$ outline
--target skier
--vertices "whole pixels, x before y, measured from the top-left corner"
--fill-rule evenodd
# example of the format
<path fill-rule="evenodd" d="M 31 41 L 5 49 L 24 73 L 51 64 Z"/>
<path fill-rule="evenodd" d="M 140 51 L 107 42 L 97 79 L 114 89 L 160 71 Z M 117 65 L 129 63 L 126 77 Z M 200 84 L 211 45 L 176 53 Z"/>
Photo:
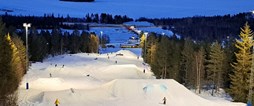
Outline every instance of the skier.
<path fill-rule="evenodd" d="M 57 67 L 57 64 L 55 64 L 55 67 Z"/>
<path fill-rule="evenodd" d="M 115 61 L 115 64 L 117 64 L 117 61 Z"/>
<path fill-rule="evenodd" d="M 55 104 L 55 106 L 58 106 L 60 103 L 58 99 L 56 99 Z"/>
<path fill-rule="evenodd" d="M 49 74 L 51 78 L 52 76 L 51 72 L 50 74 Z"/>
<path fill-rule="evenodd" d="M 62 68 L 64 68 L 64 65 L 62 65 Z"/>
<path fill-rule="evenodd" d="M 163 104 L 166 104 L 166 97 L 164 97 L 163 100 Z"/>
<path fill-rule="evenodd" d="M 143 73 L 145 73 L 145 69 L 144 68 Z"/>

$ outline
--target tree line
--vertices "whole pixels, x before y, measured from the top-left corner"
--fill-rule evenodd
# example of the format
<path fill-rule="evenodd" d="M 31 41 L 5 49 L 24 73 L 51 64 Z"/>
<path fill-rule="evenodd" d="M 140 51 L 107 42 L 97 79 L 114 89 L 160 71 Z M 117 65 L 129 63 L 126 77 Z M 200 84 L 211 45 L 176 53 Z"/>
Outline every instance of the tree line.
<path fill-rule="evenodd" d="M 39 29 L 52 29 L 55 27 L 59 27 L 67 29 L 71 29 L 80 28 L 80 27 L 71 26 L 67 24 L 63 24 L 64 22 L 79 23 L 88 23 L 92 22 L 97 23 L 116 24 L 121 24 L 125 22 L 132 21 L 133 19 L 126 16 L 116 15 L 115 16 L 108 14 L 104 13 L 98 14 L 88 14 L 84 15 L 84 18 L 78 18 L 70 17 L 68 14 L 66 17 L 60 16 L 56 16 L 53 14 L 44 14 L 44 16 L 20 16 L 8 15 L 7 13 L 5 14 L 0 16 L 5 23 L 6 27 L 13 27 L 13 29 L 22 29 L 23 27 L 23 23 L 28 23 L 26 22 L 33 23 L 33 26 Z M 83 29 L 87 29 L 86 27 Z"/>
<path fill-rule="evenodd" d="M 239 28 L 247 21 L 248 21 L 250 26 L 254 26 L 254 15 L 250 12 L 246 13 L 240 13 L 235 15 L 231 15 L 215 16 L 209 16 L 211 17 L 205 16 L 186 17 L 184 18 L 153 18 L 155 19 L 141 18 L 137 20 L 140 21 L 147 21 L 153 23 L 157 26 L 161 26 L 163 29 L 167 29 L 173 31 L 173 34 L 174 33 L 186 38 L 188 37 L 192 39 L 201 41 L 212 42 L 216 40 L 219 41 L 226 40 L 228 36 L 229 37 L 238 37 L 239 39 L 238 35 L 240 30 Z"/>
<path fill-rule="evenodd" d="M 248 91 L 253 89 L 253 84 L 250 83 L 250 75 L 251 71 L 254 67 L 251 67 L 252 63 L 252 57 L 253 53 L 251 52 L 253 45 L 253 39 L 254 35 L 250 28 L 250 26 L 246 23 L 244 27 L 242 28 L 239 37 L 235 38 L 230 37 L 224 41 L 204 42 L 206 41 L 196 41 L 190 38 L 183 38 L 179 39 L 175 36 L 167 36 L 154 33 L 149 33 L 146 37 L 142 33 L 141 37 L 142 57 L 146 63 L 150 64 L 152 70 L 156 78 L 169 79 L 174 79 L 185 86 L 190 89 L 196 89 L 196 93 L 200 93 L 202 89 L 211 89 L 213 94 L 223 88 L 232 96 L 235 101 L 242 102 L 247 102 L 248 98 Z"/>
<path fill-rule="evenodd" d="M 67 53 L 73 54 L 82 52 L 85 53 L 98 53 L 99 45 L 99 38 L 95 33 L 84 31 L 80 32 L 79 30 L 75 30 L 71 33 L 66 31 L 64 32 L 60 30 L 62 29 L 54 28 L 51 32 L 48 30 L 42 30 L 39 32 L 36 28 L 32 28 L 29 33 L 28 37 L 28 41 L 30 57 L 30 61 L 43 61 L 44 58 L 50 55 L 50 56 L 54 56 Z M 25 31 L 23 30 L 17 32 L 17 34 L 22 36 L 21 37 L 25 42 Z"/>

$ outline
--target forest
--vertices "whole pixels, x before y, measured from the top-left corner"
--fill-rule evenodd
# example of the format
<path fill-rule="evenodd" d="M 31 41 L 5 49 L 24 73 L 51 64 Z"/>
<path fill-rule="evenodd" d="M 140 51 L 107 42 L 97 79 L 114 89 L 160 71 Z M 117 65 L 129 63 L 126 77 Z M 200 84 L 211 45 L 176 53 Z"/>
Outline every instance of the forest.
<path fill-rule="evenodd" d="M 162 19 L 156 18 L 158 19 L 139 18 L 138 21 L 147 21 L 153 23 L 157 26 L 161 26 L 163 29 L 167 29 L 173 31 L 174 33 L 186 38 L 187 37 L 197 41 L 197 40 L 202 41 L 210 42 L 214 42 L 215 40 L 219 41 L 223 41 L 227 39 L 229 37 L 237 38 L 239 34 L 240 30 L 240 26 L 241 28 L 244 23 L 248 21 L 250 26 L 254 28 L 254 24 L 253 15 L 250 11 L 246 13 L 241 13 L 233 15 L 213 16 L 208 17 L 206 16 L 200 16 L 181 18 L 160 18 Z"/>

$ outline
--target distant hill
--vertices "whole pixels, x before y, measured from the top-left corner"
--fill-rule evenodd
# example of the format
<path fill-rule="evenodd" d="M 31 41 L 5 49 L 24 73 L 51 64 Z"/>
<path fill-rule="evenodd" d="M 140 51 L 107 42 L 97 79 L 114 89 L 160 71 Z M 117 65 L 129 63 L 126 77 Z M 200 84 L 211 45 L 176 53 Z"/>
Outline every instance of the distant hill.
<path fill-rule="evenodd" d="M 94 2 L 96 0 L 59 0 L 62 1 L 75 2 Z"/>

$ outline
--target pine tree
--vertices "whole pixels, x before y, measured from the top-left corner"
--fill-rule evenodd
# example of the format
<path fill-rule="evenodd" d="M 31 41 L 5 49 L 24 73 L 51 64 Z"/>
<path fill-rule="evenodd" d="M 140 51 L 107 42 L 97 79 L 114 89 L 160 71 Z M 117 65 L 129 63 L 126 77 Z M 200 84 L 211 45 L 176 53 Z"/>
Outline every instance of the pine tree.
<path fill-rule="evenodd" d="M 51 50 L 51 54 L 54 55 L 52 56 L 60 54 L 61 50 L 61 31 L 59 29 L 55 28 L 52 30 L 51 36 L 52 34 L 51 42 L 52 46 Z"/>
<path fill-rule="evenodd" d="M 154 57 L 156 49 L 157 38 L 155 34 L 152 33 L 148 35 L 150 36 L 147 37 L 147 44 L 146 48 L 147 54 L 145 58 L 146 58 L 146 61 L 145 62 L 149 64 L 150 64 L 154 61 Z"/>
<path fill-rule="evenodd" d="M 223 65 L 225 64 L 225 59 L 226 55 L 223 50 L 221 46 L 218 42 L 214 42 L 216 43 L 212 44 L 210 48 L 211 48 L 210 52 L 208 58 L 209 56 L 209 60 L 207 60 L 208 65 L 207 63 L 208 76 L 210 80 L 211 78 L 213 85 L 216 85 L 216 92 L 218 91 L 220 87 L 222 87 L 223 82 L 223 78 L 222 74 L 223 75 L 225 70 L 224 69 Z M 212 94 L 213 96 L 213 93 Z"/>
<path fill-rule="evenodd" d="M 21 59 L 19 56 L 19 52 L 17 48 L 13 42 L 12 41 L 9 34 L 8 35 L 3 37 L 1 35 L 0 40 L 0 47 L 1 51 L 0 52 L 0 74 L 0 82 L 1 80 L 0 87 L 0 99 L 4 100 L 5 103 L 15 102 L 7 105 L 15 104 L 16 102 L 17 101 L 12 101 L 10 97 L 12 97 L 9 95 L 13 95 L 17 89 L 22 78 L 24 74 L 24 70 L 21 63 Z"/>
<path fill-rule="evenodd" d="M 205 52 L 202 46 L 200 47 L 198 51 L 194 53 L 195 67 L 196 73 L 195 71 L 196 80 L 195 78 L 196 84 L 195 83 L 196 87 L 196 91 L 199 93 L 201 93 L 200 89 L 201 91 L 202 81 L 202 80 L 204 76 L 204 64 L 205 56 Z"/>
<path fill-rule="evenodd" d="M 224 47 L 225 54 L 228 56 L 225 56 L 225 62 L 223 66 L 224 66 L 225 70 L 225 72 L 223 76 L 224 76 L 223 78 L 224 82 L 223 86 L 226 88 L 230 88 L 230 74 L 232 74 L 233 70 L 233 66 L 232 68 L 230 63 L 233 63 L 234 59 L 235 61 L 236 59 L 234 52 L 236 51 L 235 45 L 234 47 L 235 42 L 233 37 L 228 37 L 226 41 L 225 48 Z"/>
<path fill-rule="evenodd" d="M 188 38 L 184 40 L 184 45 L 183 49 L 181 53 L 181 69 L 182 77 L 181 75 L 182 82 L 183 82 L 185 86 L 189 87 L 193 85 L 195 85 L 195 78 L 192 76 L 195 76 L 193 70 L 194 72 L 194 45 L 192 41 Z"/>
<path fill-rule="evenodd" d="M 5 25 L 2 21 L 2 18 L 0 16 L 0 34 L 1 36 L 5 35 L 4 31 L 5 33 Z"/>
<path fill-rule="evenodd" d="M 80 46 L 80 33 L 76 28 L 71 35 L 70 37 L 70 41 L 69 46 L 70 44 L 69 49 L 72 54 L 77 53 L 79 52 Z"/>
<path fill-rule="evenodd" d="M 26 74 L 26 70 L 27 72 L 26 67 L 29 67 L 28 62 L 26 58 L 27 56 L 26 49 L 24 45 L 24 43 L 21 39 L 21 38 L 16 35 L 14 35 L 12 39 L 13 42 L 16 46 L 19 52 L 19 54 L 18 54 L 20 58 L 22 63 L 22 67 L 24 70 L 24 74 Z"/>
<path fill-rule="evenodd" d="M 84 31 L 83 31 L 81 35 L 81 44 L 80 48 L 81 52 L 84 52 L 85 53 L 89 51 L 89 33 Z"/>
<path fill-rule="evenodd" d="M 44 37 L 35 30 L 33 32 L 32 30 L 31 37 L 31 41 L 29 45 L 30 47 L 29 49 L 31 56 L 30 60 L 33 61 L 41 61 L 41 63 L 46 56 L 47 56 L 48 45 L 46 44 L 48 43 Z M 54 53 L 54 51 L 51 51 L 52 54 L 53 52 L 52 56 Z"/>
<path fill-rule="evenodd" d="M 240 38 L 240 40 L 236 39 L 236 42 L 235 47 L 239 49 L 239 51 L 237 52 L 235 52 L 237 62 L 232 63 L 233 70 L 233 74 L 230 75 L 231 82 L 230 91 L 230 92 L 232 96 L 235 101 L 244 102 L 245 102 L 246 104 L 249 85 L 250 71 L 252 62 L 251 49 L 252 45 L 253 46 L 252 42 L 253 43 L 252 39 L 249 38 L 254 36 L 253 35 L 253 34 L 247 22 L 243 28 L 242 28 L 239 36 Z"/>
<path fill-rule="evenodd" d="M 146 35 L 144 34 L 142 34 L 140 40 L 140 46 L 142 49 L 142 57 L 143 57 L 145 62 L 147 62 L 146 57 L 147 52 L 146 47 L 147 43 L 146 45 L 147 41 L 146 43 Z"/>
<path fill-rule="evenodd" d="M 157 75 L 158 78 L 162 78 L 164 79 L 168 77 L 167 75 L 173 73 L 167 73 L 169 70 L 169 64 L 166 62 L 168 62 L 170 57 L 169 56 L 169 50 L 170 52 L 169 44 L 170 46 L 169 38 L 166 36 L 161 36 L 160 34 L 159 39 L 159 43 L 158 43 L 156 52 L 155 57 L 156 59 L 153 65 L 151 65 L 155 67 L 152 67 L 152 69 L 155 73 L 159 73 Z"/>
<path fill-rule="evenodd" d="M 91 50 L 88 50 L 92 53 L 98 53 L 99 45 L 99 40 L 97 36 L 95 34 L 91 33 L 89 38 L 90 38 L 89 42 L 90 40 L 89 45 L 89 49 Z"/>

